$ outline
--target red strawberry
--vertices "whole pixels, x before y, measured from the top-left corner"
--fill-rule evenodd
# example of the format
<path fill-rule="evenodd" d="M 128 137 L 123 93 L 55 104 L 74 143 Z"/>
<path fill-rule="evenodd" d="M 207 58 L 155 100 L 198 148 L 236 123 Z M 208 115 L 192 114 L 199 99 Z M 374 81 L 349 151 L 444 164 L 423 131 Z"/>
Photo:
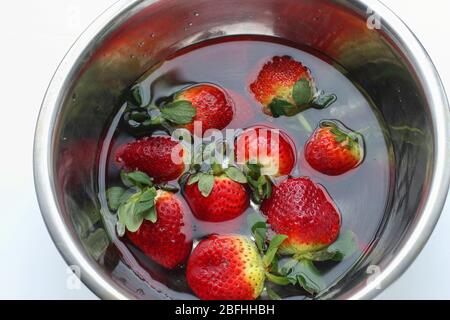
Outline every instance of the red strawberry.
<path fill-rule="evenodd" d="M 285 254 L 301 254 L 306 252 L 317 251 L 333 243 L 337 238 L 339 234 L 341 221 L 340 215 L 336 207 L 324 188 L 316 184 L 308 178 L 289 178 L 274 188 L 273 192 L 271 197 L 263 202 L 260 210 L 268 217 L 268 222 L 275 233 L 287 235 L 288 237 L 280 247 L 280 253 Z"/>
<path fill-rule="evenodd" d="M 276 116 L 286 115 L 290 116 L 299 112 L 303 106 L 313 101 L 316 91 L 313 79 L 308 69 L 299 62 L 288 56 L 277 56 L 265 64 L 254 82 L 250 85 L 250 89 L 254 96 L 262 105 L 266 114 Z"/>
<path fill-rule="evenodd" d="M 153 178 L 156 183 L 167 182 L 177 179 L 185 171 L 185 165 L 183 161 L 187 154 L 180 143 L 167 136 L 154 136 L 147 138 L 132 142 L 120 147 L 116 153 L 116 161 L 120 167 L 129 171 L 138 170 L 144 172 Z"/>
<path fill-rule="evenodd" d="M 296 160 L 296 153 L 294 145 L 286 133 L 280 130 L 261 126 L 247 128 L 237 139 L 235 145 L 236 160 L 238 164 L 245 164 L 249 163 L 262 165 L 262 174 L 275 177 L 289 175 L 294 167 Z"/>
<path fill-rule="evenodd" d="M 264 286 L 265 272 L 262 260 L 255 246 L 247 237 L 231 235 L 223 236 L 214 235 L 200 242 L 191 255 L 188 262 L 186 275 L 188 284 L 193 291 L 200 299 L 207 300 L 253 300 L 260 296 Z"/>
<path fill-rule="evenodd" d="M 190 87 L 175 95 L 174 102 L 183 101 L 189 101 L 194 109 L 197 111 L 191 123 L 185 125 L 183 126 L 193 133 L 194 133 L 194 122 L 197 121 L 201 122 L 202 126 L 202 134 L 209 129 L 215 129 L 222 130 L 233 120 L 234 110 L 233 102 L 225 91 L 216 86 L 208 84 L 202 84 Z"/>
<path fill-rule="evenodd" d="M 245 212 L 249 205 L 249 197 L 245 187 L 240 183 L 245 183 L 245 177 L 241 177 L 243 180 L 234 181 L 225 174 L 218 176 L 214 176 L 203 173 L 199 173 L 190 177 L 185 187 L 184 192 L 185 197 L 195 217 L 202 221 L 213 222 L 221 222 L 235 219 Z"/>
<path fill-rule="evenodd" d="M 362 138 L 354 132 L 345 129 L 334 122 L 330 121 L 323 121 L 318 129 L 314 132 L 312 136 L 306 144 L 305 149 L 305 158 L 312 168 L 324 174 L 332 176 L 341 175 L 356 167 L 361 163 L 363 156 Z"/>
<path fill-rule="evenodd" d="M 175 194 L 159 190 L 155 199 L 155 204 L 157 220 L 155 223 L 148 220 L 144 220 L 136 232 L 127 231 L 128 238 L 141 250 L 150 258 L 159 264 L 169 269 L 173 269 L 186 261 L 192 249 L 192 229 L 189 221 L 186 216 L 187 208 Z"/>

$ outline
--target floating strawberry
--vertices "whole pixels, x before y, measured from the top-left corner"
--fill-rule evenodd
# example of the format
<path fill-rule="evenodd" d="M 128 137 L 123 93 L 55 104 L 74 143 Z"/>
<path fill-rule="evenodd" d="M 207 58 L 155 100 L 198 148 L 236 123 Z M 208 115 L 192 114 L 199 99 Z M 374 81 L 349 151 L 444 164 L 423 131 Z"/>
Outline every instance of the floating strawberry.
<path fill-rule="evenodd" d="M 215 222 L 221 222 L 231 220 L 238 217 L 245 212 L 249 205 L 249 197 L 246 189 L 244 185 L 247 181 L 244 175 L 236 167 L 230 167 L 224 170 L 220 165 L 213 165 L 213 170 L 208 173 L 199 172 L 190 176 L 184 188 L 184 195 L 195 217 L 202 221 Z"/>
<path fill-rule="evenodd" d="M 317 251 L 333 243 L 337 238 L 339 234 L 341 222 L 340 214 L 335 205 L 324 188 L 316 184 L 308 178 L 289 178 L 274 188 L 271 197 L 262 203 L 261 210 L 266 216 L 271 227 L 276 233 L 288 235 L 288 239 L 281 245 L 280 250 L 281 254 L 293 254 L 300 255 L 305 253 Z"/>
<path fill-rule="evenodd" d="M 156 183 L 172 181 L 180 177 L 185 170 L 184 160 L 187 156 L 187 152 L 178 141 L 173 140 L 170 136 L 153 136 L 129 143 L 120 147 L 116 153 L 116 161 L 120 167 L 130 171 L 138 170 L 143 172 L 152 177 Z"/>
<path fill-rule="evenodd" d="M 256 99 L 262 104 L 264 112 L 275 117 L 284 116 L 292 116 L 311 106 L 323 108 L 328 106 L 336 100 L 336 96 L 333 95 L 325 96 L 324 95 L 317 97 L 317 90 L 309 70 L 299 62 L 288 56 L 277 56 L 265 64 L 259 73 L 256 80 L 250 85 L 250 89 Z"/>
<path fill-rule="evenodd" d="M 241 165 L 245 165 L 245 171 L 247 175 L 247 179 L 254 192 L 253 195 L 256 202 L 269 197 L 271 190 L 271 182 L 269 177 L 278 177 L 290 174 L 294 167 L 296 160 L 296 153 L 294 145 L 291 141 L 287 134 L 280 130 L 261 126 L 247 128 L 236 140 L 235 147 L 236 162 Z"/>
<path fill-rule="evenodd" d="M 228 94 L 222 89 L 217 86 L 209 84 L 199 84 L 186 89 L 175 95 L 174 99 L 174 103 L 190 102 L 196 112 L 196 114 L 192 121 L 183 126 L 193 133 L 194 133 L 194 122 L 197 121 L 201 123 L 203 132 L 202 133 L 210 129 L 215 129 L 222 130 L 233 120 L 234 110 L 234 105 Z"/>
<path fill-rule="evenodd" d="M 199 243 L 191 255 L 188 262 L 186 274 L 189 286 L 198 297 L 204 300 L 254 300 L 260 295 L 264 287 L 265 275 L 265 269 L 262 260 L 256 247 L 250 240 L 245 237 L 232 235 L 224 236 L 213 235 Z"/>
<path fill-rule="evenodd" d="M 306 144 L 304 152 L 306 161 L 316 170 L 326 175 L 335 176 L 343 174 L 358 166 L 362 162 L 364 155 L 363 140 L 361 136 L 334 121 L 323 121 Z"/>
<path fill-rule="evenodd" d="M 128 106 L 124 114 L 124 120 L 128 128 L 134 133 L 139 134 L 146 133 L 156 127 L 162 127 L 169 130 L 179 127 L 184 127 L 194 134 L 194 123 L 201 124 L 201 134 L 210 129 L 214 129 L 223 130 L 233 120 L 234 112 L 234 103 L 226 91 L 219 87 L 211 84 L 198 84 L 182 90 L 174 94 L 171 101 L 156 105 L 152 104 L 144 106 L 139 86 L 131 88 L 125 96 Z"/>
<path fill-rule="evenodd" d="M 142 172 L 137 171 L 129 173 L 122 172 L 122 181 L 130 188 L 113 187 L 107 190 L 107 198 L 110 209 L 118 213 L 117 229 L 119 236 L 127 235 L 130 240 L 151 259 L 165 268 L 172 269 L 184 263 L 187 259 L 192 248 L 192 231 L 191 224 L 187 216 L 187 208 L 174 193 L 166 190 L 173 190 L 167 186 L 155 186 L 149 176 Z"/>

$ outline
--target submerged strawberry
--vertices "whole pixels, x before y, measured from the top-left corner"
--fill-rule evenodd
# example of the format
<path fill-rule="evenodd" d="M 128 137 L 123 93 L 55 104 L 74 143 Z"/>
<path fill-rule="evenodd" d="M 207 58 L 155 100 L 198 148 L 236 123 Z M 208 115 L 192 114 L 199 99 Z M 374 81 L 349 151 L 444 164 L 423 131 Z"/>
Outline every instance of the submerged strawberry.
<path fill-rule="evenodd" d="M 198 173 L 190 176 L 184 190 L 184 195 L 195 217 L 202 221 L 215 222 L 219 222 L 228 221 L 236 218 L 243 214 L 249 205 L 249 196 L 244 185 L 246 181 L 245 177 L 237 168 L 231 167 L 223 171 L 220 168 L 216 170 L 216 176 L 211 173 Z"/>
<path fill-rule="evenodd" d="M 235 145 L 235 152 L 237 164 L 244 166 L 244 170 L 249 184 L 253 191 L 253 200 L 259 204 L 262 200 L 269 197 L 271 192 L 271 182 L 270 177 L 277 177 L 289 175 L 293 169 L 296 161 L 296 152 L 295 147 L 286 133 L 280 130 L 261 126 L 247 128 L 236 140 Z"/>
<path fill-rule="evenodd" d="M 296 158 L 296 152 L 293 144 L 287 134 L 281 130 L 262 126 L 255 126 L 247 129 L 237 138 L 235 148 L 236 158 L 239 164 L 258 164 L 262 167 L 263 174 L 276 177 L 282 176 L 290 174 L 295 164 Z"/>
<path fill-rule="evenodd" d="M 267 217 L 267 221 L 275 233 L 287 235 L 288 237 L 280 247 L 280 253 L 285 254 L 302 254 L 319 250 L 333 243 L 337 238 L 339 234 L 341 221 L 340 214 L 324 188 L 316 184 L 308 178 L 289 178 L 274 188 L 273 192 L 271 197 L 262 203 L 261 210 Z"/>
<path fill-rule="evenodd" d="M 181 176 L 185 169 L 185 165 L 183 160 L 187 156 L 186 151 L 179 142 L 174 140 L 168 136 L 154 136 L 129 143 L 120 147 L 116 153 L 116 161 L 120 167 L 130 171 L 138 170 L 144 172 L 153 178 L 156 183 L 172 181 Z"/>
<path fill-rule="evenodd" d="M 210 129 L 215 129 L 222 130 L 233 120 L 234 110 L 233 102 L 224 90 L 216 86 L 208 84 L 199 84 L 186 89 L 175 95 L 174 99 L 174 103 L 186 101 L 190 103 L 196 112 L 191 122 L 182 125 L 194 134 L 194 122 L 197 121 L 202 124 L 202 133 Z"/>
<path fill-rule="evenodd" d="M 362 145 L 362 138 L 357 134 L 339 125 L 333 121 L 323 121 L 318 129 L 313 134 L 306 144 L 305 149 L 305 158 L 311 167 L 324 174 L 334 176 L 343 174 L 358 166 L 362 162 L 364 149 Z"/>
<path fill-rule="evenodd" d="M 224 236 L 213 235 L 199 243 L 192 253 L 188 261 L 186 275 L 188 283 L 193 292 L 200 298 L 204 300 L 253 300 L 260 296 L 264 286 L 265 272 L 263 262 L 256 247 L 250 240 L 245 237 L 232 235 Z"/>
<path fill-rule="evenodd" d="M 117 211 L 118 220 L 117 225 L 117 232 L 119 236 L 127 235 L 130 240 L 151 259 L 165 268 L 172 269 L 184 263 L 192 249 L 192 229 L 188 214 L 188 209 L 177 195 L 169 190 L 176 191 L 170 185 L 160 186 L 155 186 L 151 178 L 143 172 L 136 171 L 129 173 L 122 172 L 121 177 L 124 184 L 128 189 L 120 187 L 112 187 L 107 190 L 108 207 L 113 211 Z"/>
<path fill-rule="evenodd" d="M 169 269 L 172 269 L 184 263 L 191 252 L 192 246 L 192 236 L 191 227 L 186 215 L 186 208 L 178 197 L 174 193 L 159 190 L 155 199 L 155 206 L 157 221 L 153 222 L 145 220 L 136 232 L 127 231 L 127 237 L 143 252 L 151 259 L 161 265 Z"/>

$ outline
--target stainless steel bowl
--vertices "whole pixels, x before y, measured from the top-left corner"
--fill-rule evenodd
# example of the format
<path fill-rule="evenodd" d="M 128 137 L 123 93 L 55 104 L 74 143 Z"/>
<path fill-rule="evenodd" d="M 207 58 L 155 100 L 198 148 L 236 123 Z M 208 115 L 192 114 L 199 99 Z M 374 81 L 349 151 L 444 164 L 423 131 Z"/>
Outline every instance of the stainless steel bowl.
<path fill-rule="evenodd" d="M 339 299 L 365 299 L 374 297 L 401 275 L 423 248 L 439 217 L 448 191 L 450 172 L 449 160 L 450 120 L 448 105 L 440 79 L 426 52 L 408 28 L 388 9 L 376 0 L 162 0 L 118 1 L 95 21 L 76 42 L 60 65 L 48 89 L 37 124 L 34 149 L 35 184 L 43 216 L 55 243 L 69 265 L 80 266 L 82 280 L 100 297 L 109 299 L 172 298 L 170 290 L 147 283 L 143 272 L 137 266 L 132 272 L 115 244 L 110 244 L 106 231 L 112 227 L 108 219 L 99 219 L 100 201 L 98 197 L 98 156 L 104 130 L 117 110 L 117 101 L 121 91 L 135 81 L 143 72 L 180 48 L 208 39 L 229 35 L 252 34 L 281 37 L 323 52 L 345 68 L 359 86 L 368 93 L 389 127 L 395 156 L 395 181 L 392 187 L 392 200 L 371 250 L 350 272 L 333 286 L 322 298 Z M 412 127 L 418 130 L 392 130 L 399 127 Z"/>

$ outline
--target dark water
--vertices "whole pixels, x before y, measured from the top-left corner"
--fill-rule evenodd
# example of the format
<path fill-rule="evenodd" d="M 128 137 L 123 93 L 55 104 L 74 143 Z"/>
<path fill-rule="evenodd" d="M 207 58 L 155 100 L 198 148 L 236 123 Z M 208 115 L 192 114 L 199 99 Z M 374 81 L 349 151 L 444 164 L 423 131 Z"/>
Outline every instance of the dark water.
<path fill-rule="evenodd" d="M 234 37 L 210 41 L 183 50 L 146 73 L 138 83 L 144 93 L 144 102 L 156 102 L 167 97 L 182 88 L 195 83 L 214 83 L 226 89 L 235 101 L 238 117 L 230 126 L 243 128 L 256 124 L 265 124 L 282 129 L 288 133 L 297 146 L 297 164 L 292 176 L 308 176 L 326 188 L 342 214 L 342 230 L 350 230 L 355 233 L 362 251 L 373 241 L 382 221 L 389 199 L 390 183 L 390 149 L 384 134 L 384 125 L 369 100 L 352 82 L 346 72 L 329 59 L 304 48 L 296 48 L 272 39 L 255 37 Z M 338 99 L 331 107 L 323 110 L 312 109 L 302 112 L 300 116 L 274 119 L 263 114 L 260 107 L 247 88 L 264 63 L 277 55 L 289 55 L 309 68 L 320 90 L 337 95 Z M 365 158 L 360 167 L 343 176 L 329 177 L 317 173 L 305 163 L 302 153 L 303 147 L 310 134 L 310 129 L 316 127 L 324 119 L 342 121 L 348 128 L 363 133 L 365 142 Z M 102 212 L 111 236 L 123 260 L 112 271 L 118 281 L 125 282 L 144 298 L 193 298 L 184 280 L 184 269 L 167 271 L 152 262 L 125 240 L 121 241 L 115 236 L 114 229 L 116 218 L 104 208 Z M 114 163 L 114 151 L 119 145 L 135 139 L 120 124 L 123 107 L 111 124 L 106 137 L 106 144 L 100 161 L 99 180 L 100 194 L 107 187 L 119 184 L 119 172 Z M 206 224 L 195 221 L 195 235 L 196 241 L 211 232 L 250 234 L 245 216 L 230 223 Z M 358 254 L 340 263 L 319 265 L 326 283 L 330 286 L 342 277 L 362 255 Z M 280 293 L 287 298 L 305 298 L 305 293 L 301 289 L 283 288 Z M 244 105 L 251 113 L 239 114 L 239 107 Z M 247 213 L 257 212 L 256 206 L 252 206 Z M 128 269 L 127 264 L 134 270 L 134 276 Z"/>

